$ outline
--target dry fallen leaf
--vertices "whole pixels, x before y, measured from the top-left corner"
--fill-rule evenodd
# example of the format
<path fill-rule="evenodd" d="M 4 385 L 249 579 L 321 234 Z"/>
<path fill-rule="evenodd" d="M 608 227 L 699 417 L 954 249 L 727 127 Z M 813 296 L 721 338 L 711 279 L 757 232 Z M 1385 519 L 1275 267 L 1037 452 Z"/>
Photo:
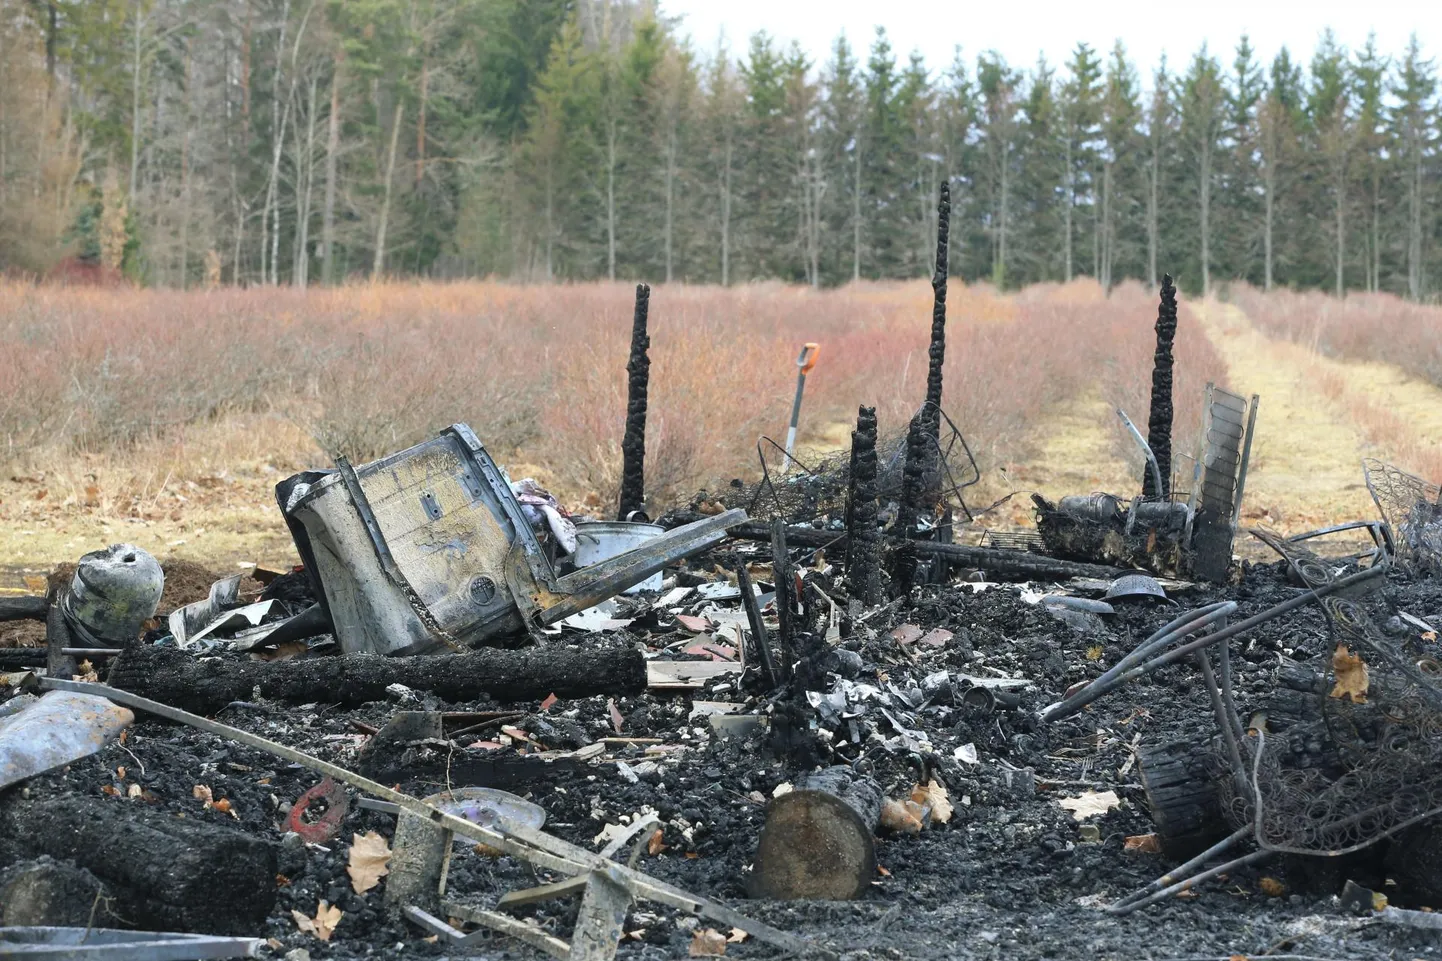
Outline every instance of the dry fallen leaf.
<path fill-rule="evenodd" d="M 663 829 L 657 829 L 651 836 L 648 843 L 648 853 L 653 856 L 657 855 L 666 849 L 663 839 L 664 835 Z"/>
<path fill-rule="evenodd" d="M 1086 659 L 1093 662 L 1098 661 L 1102 658 L 1104 651 L 1104 647 L 1099 644 L 1088 647 L 1085 653 Z"/>
<path fill-rule="evenodd" d="M 877 869 L 879 874 L 883 877 L 891 877 L 891 872 L 883 866 L 878 865 Z"/>
<path fill-rule="evenodd" d="M 559 700 L 555 694 L 551 693 L 540 703 L 540 711 L 544 712 L 556 704 Z"/>
<path fill-rule="evenodd" d="M 381 877 L 386 875 L 388 871 L 387 865 L 392 853 L 384 838 L 375 831 L 370 831 L 363 835 L 355 834 L 351 845 L 347 871 L 351 879 L 356 893 L 364 893 L 377 886 Z"/>
<path fill-rule="evenodd" d="M 1156 833 L 1141 835 L 1129 836 L 1125 838 L 1124 850 L 1133 852 L 1153 854 L 1161 852 L 1160 838 Z"/>
<path fill-rule="evenodd" d="M 1438 633 L 1435 631 L 1426 631 L 1421 634 L 1420 637 L 1423 641 L 1432 642 L 1436 641 L 1438 637 Z"/>
<path fill-rule="evenodd" d="M 1277 879 L 1269 876 L 1265 876 L 1259 880 L 1259 886 L 1263 893 L 1271 897 L 1281 897 L 1286 893 L 1287 889 L 1285 885 Z"/>
<path fill-rule="evenodd" d="M 616 705 L 613 699 L 608 699 L 607 705 L 614 730 L 618 735 L 622 733 L 623 723 L 623 717 Z"/>
<path fill-rule="evenodd" d="M 726 936 L 715 930 L 707 928 L 695 932 L 687 954 L 691 957 L 722 956 L 726 953 L 727 940 Z"/>
<path fill-rule="evenodd" d="M 912 801 L 924 806 L 929 805 L 931 810 L 931 819 L 939 823 L 947 823 L 951 818 L 953 810 L 946 787 L 932 778 L 925 786 L 919 785 L 913 790 Z"/>
<path fill-rule="evenodd" d="M 210 787 L 203 784 L 198 784 L 193 787 L 193 797 L 203 801 L 208 808 L 213 802 L 213 795 Z"/>
<path fill-rule="evenodd" d="M 292 915 L 299 930 L 312 935 L 322 941 L 329 941 L 343 915 L 341 910 L 328 904 L 325 900 L 321 900 L 318 905 L 316 916 L 311 918 L 297 910 L 292 910 Z"/>
<path fill-rule="evenodd" d="M 1335 679 L 1335 685 L 1329 695 L 1334 699 L 1350 698 L 1352 703 L 1365 703 L 1369 685 L 1368 668 L 1360 655 L 1351 654 L 1346 645 L 1339 644 L 1334 652 L 1332 663 Z"/>
<path fill-rule="evenodd" d="M 742 943 L 749 937 L 748 933 L 738 928 L 733 927 L 727 937 L 727 943 Z"/>
<path fill-rule="evenodd" d="M 1060 799 L 1056 802 L 1063 808 L 1071 811 L 1075 820 L 1082 821 L 1089 817 L 1103 814 L 1120 805 L 1120 800 L 1113 790 L 1103 792 L 1085 791 L 1080 796 Z"/>

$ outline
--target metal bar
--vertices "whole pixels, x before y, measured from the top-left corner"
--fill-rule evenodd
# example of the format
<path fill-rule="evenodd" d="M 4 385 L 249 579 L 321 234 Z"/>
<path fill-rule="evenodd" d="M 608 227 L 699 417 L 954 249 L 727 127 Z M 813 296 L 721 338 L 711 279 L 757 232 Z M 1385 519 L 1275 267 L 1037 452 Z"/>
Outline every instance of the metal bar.
<path fill-rule="evenodd" d="M 448 900 L 442 904 L 443 911 L 449 915 L 467 921 L 484 925 L 507 936 L 515 938 L 553 957 L 566 961 L 570 958 L 571 945 L 515 918 L 498 912 L 462 904 Z M 468 944 L 476 943 L 467 939 Z"/>
<path fill-rule="evenodd" d="M 1118 407 L 1116 412 L 1142 450 L 1151 469 L 1158 498 L 1164 499 L 1163 491 L 1166 489 L 1162 484 L 1160 469 L 1155 455 L 1147 441 L 1122 409 Z"/>
<path fill-rule="evenodd" d="M 752 919 L 718 903 L 694 895 L 546 833 L 518 825 L 487 827 L 450 815 L 414 797 L 395 790 L 339 766 L 259 736 L 107 685 L 48 678 L 41 679 L 42 688 L 97 694 L 117 703 L 199 729 L 293 762 L 395 804 L 403 810 L 462 837 L 477 841 L 548 870 L 573 875 L 600 868 L 615 868 L 637 897 L 679 908 L 740 929 L 761 940 L 791 952 L 832 958 L 836 955 L 801 938 Z"/>
<path fill-rule="evenodd" d="M 1218 727 L 1221 729 L 1231 766 L 1231 773 L 1236 786 L 1241 793 L 1245 794 L 1249 788 L 1247 773 L 1231 721 L 1231 716 L 1224 706 L 1223 696 L 1206 650 L 1196 651 L 1195 657 L 1201 672 Z"/>
<path fill-rule="evenodd" d="M 1252 826 L 1248 825 L 1238 829 L 1231 835 L 1180 865 L 1172 869 L 1161 877 L 1145 886 L 1120 899 L 1107 909 L 1111 911 L 1174 884 L 1177 879 L 1198 868 L 1251 834 Z"/>
<path fill-rule="evenodd" d="M 1108 913 L 1116 915 L 1128 914 L 1191 888 L 1200 883 L 1222 874 L 1273 856 L 1271 851 L 1259 850 L 1212 868 L 1199 874 L 1176 883 L 1138 901 L 1132 902 L 1120 907 L 1114 906 L 1105 909 Z"/>
<path fill-rule="evenodd" d="M 1232 525 L 1234 535 L 1239 526 L 1246 480 L 1259 401 L 1259 394 L 1253 394 L 1250 403 L 1243 448 L 1239 465 Z"/>
<path fill-rule="evenodd" d="M 117 929 L 46 926 L 0 927 L 0 957 L 23 959 L 27 961 L 210 961 L 220 959 L 258 957 L 266 942 L 262 939 L 161 932 L 126 931 Z"/>
<path fill-rule="evenodd" d="M 574 894 L 584 889 L 588 881 L 588 875 L 582 874 L 559 881 L 518 890 L 511 891 L 502 896 L 496 906 L 501 909 L 518 907 L 556 899 Z"/>

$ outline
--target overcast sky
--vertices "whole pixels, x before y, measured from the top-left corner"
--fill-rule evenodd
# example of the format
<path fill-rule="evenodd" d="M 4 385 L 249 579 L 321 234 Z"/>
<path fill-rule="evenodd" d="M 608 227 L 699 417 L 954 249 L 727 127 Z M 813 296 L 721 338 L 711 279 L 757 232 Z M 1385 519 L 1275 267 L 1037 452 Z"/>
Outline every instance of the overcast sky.
<path fill-rule="evenodd" d="M 1264 63 L 1283 45 L 1305 64 L 1325 27 L 1332 27 L 1344 45 L 1357 48 L 1374 31 L 1383 54 L 1399 55 L 1415 30 L 1427 55 L 1435 55 L 1442 44 L 1442 0 L 1185 0 L 1181 2 L 1012 0 L 973 2 L 969 0 L 676 0 L 661 0 L 662 14 L 681 17 L 682 32 L 691 36 L 698 51 L 711 54 L 723 29 L 733 53 L 743 53 L 750 36 L 762 28 L 786 45 L 797 40 L 817 63 L 824 62 L 837 35 L 844 31 L 855 48 L 869 48 L 877 24 L 885 27 L 900 60 L 918 49 L 933 70 L 949 64 L 958 43 L 969 62 L 981 51 L 995 48 L 1013 65 L 1030 67 L 1042 52 L 1053 65 L 1065 62 L 1077 42 L 1084 41 L 1104 52 L 1120 37 L 1134 61 L 1148 76 L 1164 50 L 1171 65 L 1183 64 L 1204 42 L 1227 63 L 1241 35 L 1246 32 Z"/>

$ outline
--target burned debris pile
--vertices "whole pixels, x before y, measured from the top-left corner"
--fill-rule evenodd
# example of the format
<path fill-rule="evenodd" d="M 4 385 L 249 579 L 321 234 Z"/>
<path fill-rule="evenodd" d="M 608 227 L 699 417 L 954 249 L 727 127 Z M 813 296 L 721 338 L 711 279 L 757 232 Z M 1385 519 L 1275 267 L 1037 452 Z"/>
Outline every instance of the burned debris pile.
<path fill-rule="evenodd" d="M 850 449 L 823 459 L 763 440 L 758 480 L 706 493 L 655 520 L 645 496 L 644 443 L 649 378 L 648 287 L 636 290 L 621 492 L 604 518 L 576 517 L 531 479 L 512 480 L 465 424 L 372 463 L 297 473 L 275 489 L 301 563 L 164 596 L 162 566 L 133 544 L 89 554 L 44 597 L 0 597 L 0 618 L 45 624 L 46 647 L 0 651 L 0 953 L 22 957 L 169 958 L 453 957 L 898 956 L 1057 957 L 1230 956 L 1274 949 L 1320 957 L 1419 950 L 1428 907 L 1442 906 L 1442 761 L 1434 747 L 1442 722 L 1442 503 L 1437 486 L 1375 461 L 1364 470 L 1381 518 L 1292 536 L 1251 531 L 1278 559 L 1244 563 L 1234 553 L 1259 398 L 1208 388 L 1195 456 L 1174 458 L 1171 378 L 1177 291 L 1164 282 L 1146 436 L 1122 413 L 1147 466 L 1137 493 L 1037 493 L 1035 531 L 987 531 L 988 512 L 964 499 L 982 472 L 942 401 L 948 204 L 942 194 L 927 396 L 908 425 L 879 425 L 875 407 L 860 406 Z M 1166 933 L 1127 915 L 1166 911 Z"/>

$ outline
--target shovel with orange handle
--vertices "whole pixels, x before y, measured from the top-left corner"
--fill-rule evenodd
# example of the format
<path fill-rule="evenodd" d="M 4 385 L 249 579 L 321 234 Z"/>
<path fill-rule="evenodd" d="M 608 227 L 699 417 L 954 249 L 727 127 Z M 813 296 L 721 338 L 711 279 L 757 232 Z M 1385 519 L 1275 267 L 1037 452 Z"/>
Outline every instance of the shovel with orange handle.
<path fill-rule="evenodd" d="M 803 396 L 806 375 L 815 367 L 819 353 L 819 343 L 806 343 L 797 358 L 798 380 L 785 447 L 788 470 L 791 463 L 794 448 Z"/>

